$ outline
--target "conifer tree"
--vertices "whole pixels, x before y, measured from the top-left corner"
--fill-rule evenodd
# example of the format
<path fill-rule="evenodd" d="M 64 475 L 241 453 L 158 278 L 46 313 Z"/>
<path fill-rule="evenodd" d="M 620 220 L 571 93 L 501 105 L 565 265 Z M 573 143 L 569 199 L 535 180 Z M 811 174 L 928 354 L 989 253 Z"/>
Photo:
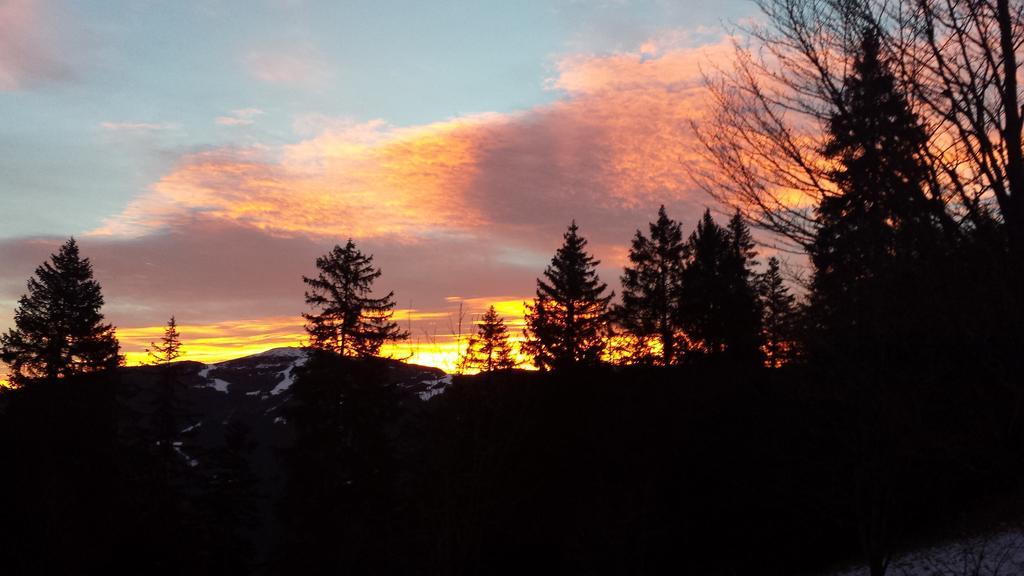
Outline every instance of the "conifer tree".
<path fill-rule="evenodd" d="M 689 258 L 683 272 L 679 306 L 680 321 L 692 345 L 709 356 L 725 355 L 746 365 L 759 362 L 760 346 L 759 308 L 751 276 L 753 244 L 746 226 L 738 215 L 733 217 L 728 228 L 720 227 L 713 218 L 707 209 L 687 243 Z"/>
<path fill-rule="evenodd" d="M 729 248 L 728 233 L 718 225 L 711 216 L 710 210 L 706 210 L 687 242 L 689 257 L 683 273 L 683 280 L 680 292 L 680 320 L 692 344 L 704 353 L 717 354 L 724 351 L 726 343 L 722 319 L 724 303 L 721 296 L 727 291 L 723 271 Z"/>
<path fill-rule="evenodd" d="M 39 266 L 28 282 L 28 293 L 20 298 L 15 314 L 15 327 L 0 337 L 0 358 L 11 366 L 11 382 L 20 385 L 37 378 L 54 379 L 115 368 L 123 363 L 114 327 L 104 323 L 101 309 L 103 302 L 100 285 L 94 280 L 92 266 L 88 258 L 81 258 L 77 242 L 71 237 L 48 261 Z"/>
<path fill-rule="evenodd" d="M 832 117 L 828 125 L 830 138 L 822 152 L 837 164 L 832 175 L 838 186 L 836 194 L 824 198 L 816 210 L 820 226 L 810 251 L 814 272 L 811 295 L 813 319 L 823 331 L 842 332 L 852 326 L 865 327 L 864 319 L 857 320 L 856 315 L 885 306 L 884 300 L 893 301 L 894 277 L 904 276 L 943 244 L 940 216 L 943 208 L 925 194 L 929 173 L 918 155 L 927 140 L 927 135 L 881 56 L 878 37 L 870 31 L 863 34 L 861 52 L 856 59 L 842 96 L 843 105 Z"/>
<path fill-rule="evenodd" d="M 679 322 L 679 294 L 687 250 L 680 224 L 667 216 L 664 206 L 660 206 L 657 221 L 649 224 L 649 237 L 645 237 L 639 230 L 635 234 L 629 254 L 629 262 L 621 279 L 623 288 L 621 305 L 615 308 L 615 318 L 640 348 L 633 356 L 641 359 L 650 352 L 650 340 L 656 340 L 659 354 L 658 363 L 667 366 L 677 363 L 686 349 L 686 339 Z"/>
<path fill-rule="evenodd" d="M 725 308 L 730 354 L 736 360 L 755 363 L 760 362 L 762 355 L 762 310 L 753 269 L 756 264 L 755 244 L 749 229 L 741 213 L 737 210 L 730 219 L 727 228 L 730 245 L 730 251 L 724 272 L 730 288 L 727 293 L 728 303 Z"/>
<path fill-rule="evenodd" d="M 578 234 L 578 227 L 574 220 L 564 235 L 564 242 L 544 272 L 544 279 L 537 279 L 536 297 L 532 305 L 527 305 L 525 351 L 533 356 L 535 365 L 542 370 L 554 369 L 599 363 L 605 347 L 608 328 L 609 303 L 614 294 L 605 294 L 608 285 L 601 282 L 595 269 L 600 262 L 585 251 L 587 241 Z"/>
<path fill-rule="evenodd" d="M 493 304 L 488 309 L 481 318 L 477 334 L 471 337 L 459 367 L 463 370 L 478 370 L 482 372 L 490 372 L 498 370 L 508 370 L 514 368 L 516 364 L 506 325 L 503 318 L 499 316 Z"/>
<path fill-rule="evenodd" d="M 758 286 L 763 314 L 762 326 L 763 330 L 763 348 L 768 365 L 774 368 L 784 364 L 792 357 L 794 342 L 795 298 L 789 291 L 781 275 L 779 260 L 774 256 L 768 259 L 768 268 L 758 277 Z"/>
<path fill-rule="evenodd" d="M 318 311 L 302 314 L 307 321 L 306 329 L 310 336 L 310 344 L 313 348 L 335 352 L 343 356 L 376 356 L 385 342 L 407 339 L 409 335 L 391 320 L 395 304 L 393 291 L 380 298 L 372 298 L 372 284 L 382 273 L 374 267 L 372 255 L 364 255 L 350 238 L 344 247 L 336 245 L 330 253 L 316 259 L 319 274 L 313 278 L 303 276 L 303 281 L 310 287 L 305 296 L 306 303 Z"/>
<path fill-rule="evenodd" d="M 178 394 L 179 380 L 178 366 L 171 364 L 183 354 L 181 341 L 174 315 L 168 322 L 160 342 L 152 342 L 147 350 L 150 365 L 160 367 L 160 373 L 156 393 L 153 401 L 152 426 L 163 481 L 169 489 L 179 463 L 179 457 L 174 448 L 178 435 L 178 423 L 185 408 Z"/>
<path fill-rule="evenodd" d="M 809 302 L 807 350 L 814 364 L 826 372 L 834 388 L 851 406 L 858 419 L 857 437 L 849 443 L 856 457 L 854 472 L 859 476 L 851 499 L 858 503 L 860 540 L 872 575 L 885 574 L 891 545 L 890 536 L 898 524 L 893 513 L 892 479 L 907 456 L 898 449 L 903 441 L 898 429 L 905 416 L 892 413 L 892 400 L 926 385 L 928 371 L 936 365 L 934 351 L 946 348 L 949 341 L 935 336 L 943 331 L 934 321 L 946 311 L 929 299 L 945 280 L 928 267 L 945 265 L 946 237 L 941 221 L 943 207 L 925 193 L 929 184 L 928 170 L 918 155 L 929 139 L 882 56 L 877 35 L 866 30 L 849 76 L 844 83 L 841 103 L 828 122 L 829 139 L 821 152 L 836 166 L 831 173 L 838 190 L 822 199 L 817 208 L 818 230 L 809 251 L 814 271 Z"/>
<path fill-rule="evenodd" d="M 156 366 L 167 365 L 175 361 L 182 356 L 180 333 L 177 329 L 175 316 L 171 316 L 164 333 L 159 342 L 151 342 L 150 347 L 146 349 L 147 354 L 149 359 L 148 364 Z"/>

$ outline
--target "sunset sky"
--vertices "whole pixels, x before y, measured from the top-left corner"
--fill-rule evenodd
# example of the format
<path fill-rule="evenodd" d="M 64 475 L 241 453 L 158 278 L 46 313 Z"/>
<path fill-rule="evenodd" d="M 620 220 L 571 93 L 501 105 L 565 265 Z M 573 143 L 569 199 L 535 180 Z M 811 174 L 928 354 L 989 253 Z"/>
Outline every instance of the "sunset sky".
<path fill-rule="evenodd" d="M 318 2 L 300 0 L 75 2 L 0 0 L 0 329 L 6 330 L 29 275 L 72 234 L 92 261 L 106 299 L 105 309 L 133 363 L 173 313 L 179 321 L 189 360 L 216 361 L 300 341 L 304 274 L 314 274 L 313 259 L 350 237 L 382 267 L 379 291 L 395 290 L 401 322 L 412 322 L 413 342 L 395 355 L 447 368 L 453 357 L 449 320 L 463 300 L 468 318 L 494 302 L 518 330 L 522 306 L 573 217 L 602 263 L 601 275 L 615 289 L 632 232 L 654 218 L 660 203 L 689 230 L 710 199 L 692 185 L 693 140 L 688 124 L 704 107 L 701 71 L 731 55 L 726 24 L 755 16 L 753 3 L 738 0 L 471 2 L 412 1 Z"/>

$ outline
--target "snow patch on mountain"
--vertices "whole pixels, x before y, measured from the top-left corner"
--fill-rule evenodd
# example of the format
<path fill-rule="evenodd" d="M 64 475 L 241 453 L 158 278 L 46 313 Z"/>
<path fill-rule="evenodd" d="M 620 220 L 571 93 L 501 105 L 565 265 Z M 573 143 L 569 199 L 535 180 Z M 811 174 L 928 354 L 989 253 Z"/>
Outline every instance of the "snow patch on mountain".
<path fill-rule="evenodd" d="M 296 358 L 286 369 L 279 372 L 278 375 L 281 379 L 279 383 L 270 391 L 270 395 L 276 396 L 288 390 L 293 385 L 295 378 L 295 369 L 305 364 L 308 360 L 308 355 L 303 350 L 297 350 L 301 355 L 287 355 L 282 357 L 289 357 Z M 297 351 L 294 349 L 275 349 L 281 351 L 287 350 L 292 351 Z"/>
<path fill-rule="evenodd" d="M 286 347 L 279 347 L 247 357 L 250 359 L 255 358 L 291 358 L 304 361 L 309 356 L 306 350 L 298 348 Z"/>
<path fill-rule="evenodd" d="M 425 401 L 439 394 L 443 393 L 452 382 L 452 375 L 448 374 L 444 374 L 431 379 L 421 381 L 421 384 L 426 385 L 426 389 L 419 392 L 418 395 L 421 401 Z"/>
<path fill-rule="evenodd" d="M 195 430 L 202 426 L 203 422 L 199 421 L 187 427 L 180 431 L 181 434 L 186 434 Z"/>
<path fill-rule="evenodd" d="M 173 447 L 176 453 L 182 458 L 183 458 L 189 467 L 194 467 L 198 466 L 199 462 L 195 459 L 189 456 L 182 448 L 182 442 L 174 442 Z"/>
<path fill-rule="evenodd" d="M 282 379 L 270 392 L 270 396 L 276 396 L 288 390 L 294 382 L 293 366 L 288 369 L 280 373 Z"/>

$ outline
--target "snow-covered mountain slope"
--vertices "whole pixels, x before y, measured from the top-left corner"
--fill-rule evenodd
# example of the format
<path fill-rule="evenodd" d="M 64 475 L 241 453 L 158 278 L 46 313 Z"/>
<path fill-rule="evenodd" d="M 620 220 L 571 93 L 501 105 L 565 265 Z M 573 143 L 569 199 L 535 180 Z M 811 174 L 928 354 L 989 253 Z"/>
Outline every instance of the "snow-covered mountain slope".
<path fill-rule="evenodd" d="M 183 362 L 178 365 L 182 408 L 178 423 L 182 433 L 176 448 L 190 464 L 202 465 L 202 450 L 223 444 L 224 425 L 231 420 L 240 421 L 249 429 L 257 449 L 255 460 L 268 468 L 265 472 L 271 473 L 274 465 L 273 452 L 289 444 L 291 440 L 291 431 L 287 421 L 287 409 L 299 368 L 308 361 L 309 352 L 298 348 L 277 348 L 259 354 L 213 364 Z M 407 393 L 405 397 L 412 403 L 426 401 L 444 391 L 451 382 L 451 376 L 438 369 L 392 361 L 384 365 L 388 380 Z M 135 408 L 144 414 L 152 409 L 160 371 L 152 367 L 124 368 L 123 376 L 130 388 L 136 391 L 131 401 Z"/>

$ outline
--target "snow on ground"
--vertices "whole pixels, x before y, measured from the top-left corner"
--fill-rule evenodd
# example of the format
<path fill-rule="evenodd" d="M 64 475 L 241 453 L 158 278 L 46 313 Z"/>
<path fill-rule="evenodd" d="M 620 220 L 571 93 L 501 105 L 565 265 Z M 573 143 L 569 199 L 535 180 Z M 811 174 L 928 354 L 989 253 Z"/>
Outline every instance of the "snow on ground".
<path fill-rule="evenodd" d="M 452 375 L 447 374 L 433 379 L 424 380 L 420 383 L 427 385 L 428 388 L 418 393 L 420 400 L 425 401 L 445 391 L 448 386 L 452 383 Z"/>
<path fill-rule="evenodd" d="M 198 372 L 196 375 L 206 381 L 207 386 L 212 387 L 219 392 L 227 393 L 230 383 L 224 380 L 217 378 L 210 378 L 209 374 L 215 367 L 214 365 L 206 364 L 203 369 Z"/>
<path fill-rule="evenodd" d="M 993 534 L 971 537 L 900 555 L 891 561 L 887 574 L 894 576 L 1010 576 L 1024 573 L 1024 531 L 1011 530 Z M 832 576 L 868 576 L 869 570 L 862 566 L 833 573 Z"/>
<path fill-rule="evenodd" d="M 183 442 L 174 442 L 173 445 L 174 450 L 184 459 L 189 467 L 195 467 L 198 465 L 198 461 L 191 457 L 187 455 L 181 447 Z"/>
<path fill-rule="evenodd" d="M 304 363 L 305 359 L 303 356 L 303 358 L 295 361 L 286 369 L 277 374 L 283 379 L 270 391 L 270 395 L 276 396 L 288 390 L 294 382 L 294 369 Z"/>
<path fill-rule="evenodd" d="M 190 432 L 202 426 L 202 421 L 199 421 L 194 424 L 185 428 L 185 429 L 181 430 L 180 434 L 185 434 Z"/>
<path fill-rule="evenodd" d="M 307 357 L 307 352 L 303 349 L 287 347 L 283 347 L 279 348 L 276 348 L 250 356 L 250 358 L 291 358 L 305 360 Z"/>
<path fill-rule="evenodd" d="M 263 355 L 272 354 L 276 354 L 276 357 L 290 358 L 294 358 L 287 368 L 279 372 L 278 375 L 281 379 L 273 389 L 269 392 L 271 396 L 276 396 L 287 391 L 294 384 L 295 378 L 295 368 L 305 365 L 309 358 L 305 350 L 290 348 L 279 348 L 263 353 Z"/>

